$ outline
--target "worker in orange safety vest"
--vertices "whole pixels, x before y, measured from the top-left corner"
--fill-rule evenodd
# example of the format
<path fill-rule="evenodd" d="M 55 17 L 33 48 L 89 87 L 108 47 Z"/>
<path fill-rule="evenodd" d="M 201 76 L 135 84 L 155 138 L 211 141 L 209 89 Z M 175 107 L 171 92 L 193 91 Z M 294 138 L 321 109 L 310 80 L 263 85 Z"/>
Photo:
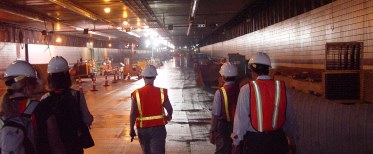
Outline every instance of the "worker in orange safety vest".
<path fill-rule="evenodd" d="M 138 136 L 141 147 L 144 154 L 165 154 L 165 140 L 167 135 L 165 126 L 172 118 L 172 114 L 173 110 L 167 95 L 167 89 L 155 87 L 153 84 L 156 77 L 158 75 L 156 69 L 153 65 L 147 65 L 142 72 L 142 76 L 144 77 L 145 86 L 136 90 L 131 94 L 132 102 L 130 117 L 130 130 L 131 142 L 136 134 L 134 129 L 134 125 L 136 124 Z M 163 108 L 165 108 L 167 112 L 167 117 L 166 115 Z"/>
<path fill-rule="evenodd" d="M 252 76 L 255 81 L 250 81 L 240 89 L 234 120 L 234 126 L 232 136 L 234 147 L 239 145 L 241 153 L 248 153 L 252 154 L 258 153 L 262 154 L 267 153 L 288 154 L 288 137 L 291 144 L 296 142 L 294 142 L 296 132 L 295 115 L 291 103 L 291 99 L 287 94 L 285 85 L 283 81 L 274 80 L 268 75 L 271 64 L 269 56 L 265 53 L 259 52 L 250 59 L 248 64 L 252 72 Z"/>
<path fill-rule="evenodd" d="M 230 153 L 232 149 L 232 139 L 229 137 L 233 129 L 233 120 L 235 112 L 239 91 L 239 87 L 236 82 L 236 78 L 238 73 L 235 65 L 229 62 L 225 62 L 222 66 L 219 72 L 223 78 L 224 83 L 223 87 L 222 87 L 215 92 L 213 104 L 212 109 L 212 114 L 210 134 L 210 142 L 216 146 L 215 154 L 221 153 L 222 154 Z"/>

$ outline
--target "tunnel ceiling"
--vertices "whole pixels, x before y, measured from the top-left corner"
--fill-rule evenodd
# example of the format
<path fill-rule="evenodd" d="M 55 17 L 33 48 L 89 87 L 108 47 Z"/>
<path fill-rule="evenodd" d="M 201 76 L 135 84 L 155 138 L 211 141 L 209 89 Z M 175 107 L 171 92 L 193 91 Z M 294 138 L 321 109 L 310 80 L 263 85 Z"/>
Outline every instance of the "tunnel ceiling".
<path fill-rule="evenodd" d="M 129 31 L 142 35 L 141 28 L 143 32 L 146 25 L 156 30 L 166 39 L 178 46 L 191 45 L 195 44 L 207 37 L 221 26 L 225 24 L 242 10 L 255 0 L 234 0 L 230 1 L 224 0 L 1 0 L 0 5 L 0 22 L 8 24 L 12 24 L 20 27 L 32 29 L 39 31 L 45 30 L 54 34 L 71 34 L 82 37 L 92 37 L 98 39 L 122 39 L 126 41 L 131 40 L 136 40 L 135 36 L 125 33 Z M 191 18 L 193 2 L 197 2 L 195 16 Z M 89 29 L 89 34 L 83 34 L 83 29 Z M 110 8 L 110 13 L 105 13 L 104 8 Z M 125 25 L 127 21 L 129 25 Z"/>

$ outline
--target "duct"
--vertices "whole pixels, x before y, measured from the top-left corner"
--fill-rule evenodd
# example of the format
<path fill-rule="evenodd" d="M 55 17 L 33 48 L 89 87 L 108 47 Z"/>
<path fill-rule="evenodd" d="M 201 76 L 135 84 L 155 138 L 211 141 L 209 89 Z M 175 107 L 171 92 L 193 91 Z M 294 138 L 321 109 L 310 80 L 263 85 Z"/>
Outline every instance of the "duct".
<path fill-rule="evenodd" d="M 189 18 L 189 24 L 186 35 L 189 36 L 191 29 L 191 28 L 193 24 L 194 20 L 198 5 L 199 1 L 200 0 L 193 0 L 191 7 L 191 10 Z"/>

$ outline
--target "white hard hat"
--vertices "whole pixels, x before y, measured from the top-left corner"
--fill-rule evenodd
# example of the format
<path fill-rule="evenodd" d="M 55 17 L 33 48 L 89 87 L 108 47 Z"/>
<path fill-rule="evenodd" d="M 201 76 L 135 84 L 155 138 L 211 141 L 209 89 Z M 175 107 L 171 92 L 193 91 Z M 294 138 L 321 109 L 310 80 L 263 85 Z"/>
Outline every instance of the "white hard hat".
<path fill-rule="evenodd" d="M 37 74 L 35 70 L 31 64 L 25 61 L 19 60 L 15 60 L 17 61 L 12 62 L 7 68 L 4 74 L 4 77 L 12 77 L 23 76 L 28 77 L 37 78 Z"/>
<path fill-rule="evenodd" d="M 260 52 L 259 52 L 256 54 L 251 58 L 250 59 L 248 63 L 249 65 L 254 63 L 256 64 L 260 64 L 267 65 L 271 67 L 271 61 L 269 57 L 266 53 Z"/>
<path fill-rule="evenodd" d="M 141 74 L 146 77 L 154 77 L 158 75 L 155 66 L 151 65 L 146 65 L 144 69 L 143 69 Z"/>
<path fill-rule="evenodd" d="M 231 62 L 228 62 L 224 63 L 221 67 L 221 68 L 219 72 L 221 75 L 226 77 L 237 76 L 238 72 L 237 73 L 237 69 L 235 65 L 230 63 Z"/>
<path fill-rule="evenodd" d="M 69 69 L 67 61 L 61 56 L 58 56 L 54 57 L 49 61 L 48 66 L 48 73 L 56 73 L 68 71 Z"/>

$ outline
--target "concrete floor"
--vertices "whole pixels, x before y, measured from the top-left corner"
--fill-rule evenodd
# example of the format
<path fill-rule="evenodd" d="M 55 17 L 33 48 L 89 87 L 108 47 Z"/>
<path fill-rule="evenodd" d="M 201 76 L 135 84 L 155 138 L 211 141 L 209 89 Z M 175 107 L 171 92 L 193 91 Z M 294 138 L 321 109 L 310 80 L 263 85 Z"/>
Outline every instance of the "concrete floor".
<path fill-rule="evenodd" d="M 156 86 L 169 89 L 169 98 L 174 110 L 173 118 L 171 122 L 166 125 L 167 130 L 166 149 L 166 153 L 174 154 L 181 154 L 196 153 L 200 154 L 207 153 L 209 154 L 214 152 L 214 145 L 210 144 L 208 140 L 208 134 L 210 126 L 211 110 L 210 112 L 213 96 L 214 95 L 196 86 L 194 69 L 185 67 L 185 62 L 175 59 L 166 63 L 158 71 L 158 76 L 155 82 Z M 129 118 L 131 102 L 130 93 L 136 89 L 144 85 L 143 80 L 137 80 L 137 77 L 132 77 L 131 80 L 120 80 L 116 83 L 111 83 L 113 76 L 109 76 L 110 86 L 104 87 L 104 76 L 99 76 L 97 80 L 97 87 L 98 91 L 90 91 L 92 84 L 89 78 L 83 80 L 84 91 L 88 104 L 89 108 L 95 119 L 92 127 L 91 132 L 96 144 L 97 145 L 84 151 L 90 154 L 102 154 L 106 153 L 115 154 L 124 153 L 133 154 L 141 153 L 141 149 L 137 138 L 132 142 L 130 142 L 129 129 Z"/>

